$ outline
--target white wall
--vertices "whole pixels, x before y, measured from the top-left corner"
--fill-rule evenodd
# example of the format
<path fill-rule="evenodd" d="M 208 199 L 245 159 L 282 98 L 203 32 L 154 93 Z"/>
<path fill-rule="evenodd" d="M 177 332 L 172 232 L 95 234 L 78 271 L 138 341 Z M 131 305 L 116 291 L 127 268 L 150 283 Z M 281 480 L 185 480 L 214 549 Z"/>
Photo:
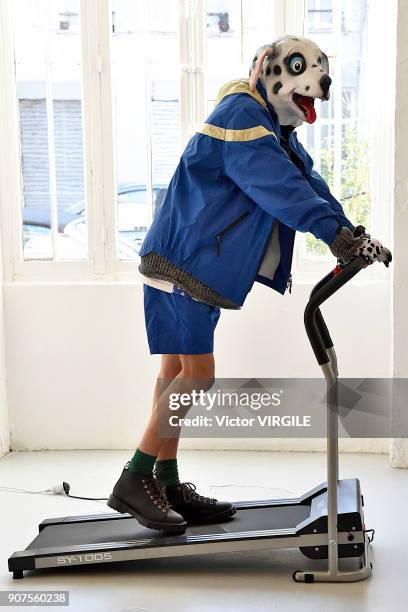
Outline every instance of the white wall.
<path fill-rule="evenodd" d="M 158 357 L 148 355 L 144 326 L 142 288 L 136 284 L 84 284 L 38 285 L 6 284 L 5 289 L 7 333 L 8 392 L 13 449 L 133 448 L 137 443 L 150 409 L 152 389 L 158 367 Z M 321 376 L 303 328 L 303 309 L 310 291 L 310 285 L 295 284 L 292 295 L 281 296 L 267 288 L 257 284 L 240 312 L 223 311 L 216 334 L 217 377 L 250 377 Z M 391 371 L 391 310 L 389 284 L 373 281 L 345 288 L 325 310 L 338 354 L 342 376 L 389 376 Z M 200 447 L 223 447 L 223 441 L 207 439 L 199 442 Z M 265 441 L 246 441 L 247 447 L 265 447 Z M 242 449 L 242 441 L 228 443 Z"/>
<path fill-rule="evenodd" d="M 149 357 L 145 335 L 141 286 L 134 284 L 95 284 L 46 285 L 10 284 L 5 286 L 6 341 L 11 442 L 12 449 L 132 448 L 136 445 L 150 410 L 152 389 L 159 362 L 158 357 Z M 405 347 L 408 328 L 408 283 L 405 268 L 405 246 L 408 229 L 407 217 L 408 181 L 406 144 L 408 137 L 408 42 L 408 6 L 400 0 L 398 20 L 398 57 L 396 143 L 396 199 L 394 265 L 394 317 L 393 321 L 389 285 L 380 282 L 358 283 L 344 289 L 326 310 L 339 358 L 341 374 L 345 376 L 390 376 L 392 372 L 392 332 L 395 340 L 394 365 L 396 375 L 408 377 L 408 359 Z M 255 287 L 241 312 L 223 312 L 216 335 L 217 376 L 255 377 L 320 376 L 303 328 L 302 317 L 310 286 L 295 284 L 293 295 L 282 297 L 259 285 Z M 4 380 L 4 363 L 1 356 L 2 320 L 0 311 L 0 438 L 7 449 L 7 428 Z M 227 445 L 225 441 L 202 440 L 196 445 L 212 447 Z M 265 445 L 265 441 L 244 441 L 253 447 Z M 244 448 L 243 441 L 229 441 L 239 447 Z M 382 446 L 370 444 L 368 451 Z"/>
<path fill-rule="evenodd" d="M 398 22 L 396 80 L 395 150 L 395 198 L 394 221 L 394 281 L 393 294 L 394 372 L 395 377 L 408 377 L 408 354 L 407 350 L 408 330 L 408 276 L 406 251 L 408 227 L 408 109 L 408 5 L 404 0 L 400 0 L 398 8 Z M 393 441 L 391 451 L 391 463 L 397 467 L 408 467 L 408 442 L 400 439 Z"/>
<path fill-rule="evenodd" d="M 8 452 L 10 439 L 9 434 L 8 411 L 7 404 L 6 381 L 5 352 L 5 339 L 4 320 L 3 297 L 3 279 L 1 255 L 1 243 L 0 246 L 0 457 Z"/>

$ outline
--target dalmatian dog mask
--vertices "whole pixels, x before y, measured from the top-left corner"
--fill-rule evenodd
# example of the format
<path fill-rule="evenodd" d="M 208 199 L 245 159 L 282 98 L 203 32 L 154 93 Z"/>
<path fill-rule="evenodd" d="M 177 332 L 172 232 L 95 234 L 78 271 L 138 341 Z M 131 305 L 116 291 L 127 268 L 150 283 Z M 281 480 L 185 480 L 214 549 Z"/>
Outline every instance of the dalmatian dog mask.
<path fill-rule="evenodd" d="M 250 70 L 249 81 L 250 90 L 254 91 L 259 78 L 265 88 L 268 99 L 276 111 L 281 125 L 299 126 L 305 121 L 311 124 L 317 119 L 313 101 L 317 98 L 324 100 L 329 100 L 329 89 L 332 81 L 329 75 L 329 63 L 327 57 L 314 42 L 307 38 L 290 36 L 289 35 L 279 39 L 270 45 L 266 45 L 258 49 Z"/>

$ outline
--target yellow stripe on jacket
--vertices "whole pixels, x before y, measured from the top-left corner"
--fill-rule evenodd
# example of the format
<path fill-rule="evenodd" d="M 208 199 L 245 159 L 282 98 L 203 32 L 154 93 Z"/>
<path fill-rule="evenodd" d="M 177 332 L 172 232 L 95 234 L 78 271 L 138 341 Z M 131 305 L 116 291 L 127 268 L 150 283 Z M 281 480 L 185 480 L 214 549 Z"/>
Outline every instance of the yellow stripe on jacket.
<path fill-rule="evenodd" d="M 238 142 L 249 141 L 261 138 L 268 135 L 273 135 L 276 139 L 276 134 L 261 125 L 255 127 L 243 129 L 228 129 L 206 123 L 204 123 L 202 127 L 196 132 L 221 140 L 233 142 L 233 141 Z"/>

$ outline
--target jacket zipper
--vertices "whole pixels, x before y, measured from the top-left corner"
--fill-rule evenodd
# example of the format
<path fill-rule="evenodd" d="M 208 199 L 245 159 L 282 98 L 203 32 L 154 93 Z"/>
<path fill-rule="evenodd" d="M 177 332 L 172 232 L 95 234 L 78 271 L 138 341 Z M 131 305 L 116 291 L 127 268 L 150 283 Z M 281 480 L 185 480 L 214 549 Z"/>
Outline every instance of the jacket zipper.
<path fill-rule="evenodd" d="M 220 256 L 220 242 L 224 235 L 229 231 L 235 227 L 245 218 L 249 215 L 249 211 L 245 211 L 245 212 L 241 214 L 241 215 L 215 235 L 216 247 L 217 256 Z"/>
<path fill-rule="evenodd" d="M 276 221 L 275 219 L 272 224 L 272 226 L 270 232 L 266 241 L 266 244 L 261 258 L 257 269 L 257 272 L 252 282 L 252 285 L 255 281 L 255 279 L 258 272 L 261 264 L 265 255 L 266 251 L 270 238 L 272 234 L 273 228 Z M 289 273 L 289 274 L 286 287 L 289 291 L 290 294 L 292 291 L 292 273 Z"/>

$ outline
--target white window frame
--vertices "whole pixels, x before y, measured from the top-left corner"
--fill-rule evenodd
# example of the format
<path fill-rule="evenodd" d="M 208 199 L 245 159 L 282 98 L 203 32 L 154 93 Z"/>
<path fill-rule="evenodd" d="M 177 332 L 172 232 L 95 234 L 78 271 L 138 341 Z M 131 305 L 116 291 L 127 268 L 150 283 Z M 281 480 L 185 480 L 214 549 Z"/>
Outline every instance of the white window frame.
<path fill-rule="evenodd" d="M 372 111 L 372 125 L 370 131 L 369 151 L 370 159 L 371 217 L 371 232 L 373 236 L 380 238 L 383 244 L 392 245 L 393 177 L 395 84 L 396 26 L 396 1 L 391 0 L 385 17 L 381 5 L 371 1 L 370 27 L 372 40 L 370 42 L 370 67 L 374 76 L 378 66 L 383 65 L 389 67 L 382 72 L 381 101 Z M 333 259 L 330 255 L 326 257 L 304 257 L 306 235 L 298 233 L 296 238 L 292 270 L 298 282 L 309 283 L 324 274 Z M 390 282 L 390 276 L 383 266 L 373 266 L 364 275 L 365 282 Z M 335 35 L 335 54 L 339 54 L 341 47 L 341 22 L 337 14 L 341 5 L 341 0 L 334 0 L 334 24 L 338 26 Z M 344 121 L 335 128 L 335 164 L 339 165 L 341 161 L 341 126 Z M 337 107 L 337 116 L 341 115 L 341 88 L 334 88 L 335 96 L 334 102 Z M 333 190 L 333 195 L 338 198 L 340 173 L 337 171 L 337 180 Z M 381 39 L 387 40 L 390 44 L 379 46 L 377 41 Z M 304 23 L 306 23 L 306 1 L 304 7 Z M 335 83 L 337 74 L 332 74 Z M 329 61 L 335 56 L 329 56 Z M 358 282 L 362 281 L 360 276 Z"/>
<path fill-rule="evenodd" d="M 81 3 L 81 42 L 83 50 L 82 79 L 82 109 L 84 133 L 85 189 L 86 194 L 89 260 L 80 261 L 58 261 L 24 260 L 21 241 L 20 230 L 22 225 L 21 212 L 21 170 L 18 108 L 15 94 L 16 88 L 14 68 L 14 54 L 8 0 L 0 1 L 0 84 L 3 95 L 0 100 L 0 126 L 6 145 L 2 150 L 4 154 L 0 159 L 0 195 L 2 226 L 9 229 L 2 232 L 2 239 L 5 282 L 21 281 L 26 282 L 80 282 L 102 278 L 106 275 L 107 219 L 104 194 L 107 188 L 103 181 L 103 168 L 107 166 L 108 153 L 102 147 L 104 125 L 102 119 L 102 104 L 94 104 L 90 107 L 90 100 L 101 100 L 101 75 L 103 70 L 100 39 L 105 23 L 99 23 L 104 13 L 100 9 L 105 0 L 89 0 Z M 95 202 L 101 202 L 102 206 L 96 206 Z"/>
<path fill-rule="evenodd" d="M 3 230 L 3 257 L 6 282 L 41 282 L 138 281 L 137 260 L 116 260 L 117 219 L 111 62 L 111 15 L 110 0 L 81 0 L 80 30 L 83 53 L 82 75 L 85 177 L 87 208 L 89 261 L 54 261 L 24 260 L 19 232 L 21 225 L 21 189 L 18 112 L 15 94 L 15 75 L 8 0 L 0 0 L 0 86 L 2 93 L 0 100 L 0 128 L 4 145 L 0 150 L 0 199 Z M 183 146 L 206 114 L 205 75 L 206 14 L 204 0 L 179 0 L 181 142 Z M 374 141 L 383 143 L 381 149 L 372 148 L 372 160 L 373 187 L 376 191 L 375 202 L 384 201 L 384 206 L 373 209 L 373 233 L 378 233 L 385 243 L 391 231 L 393 124 L 394 99 L 391 70 L 389 76 L 391 87 L 385 87 L 389 111 L 384 117 L 384 107 L 379 112 Z M 274 30 L 303 34 L 306 5 L 305 0 L 274 0 L 275 17 Z M 297 281 L 308 282 L 327 268 L 327 261 L 314 261 L 303 258 L 301 240 L 297 240 L 293 266 Z M 394 58 L 392 45 L 376 45 L 377 53 L 389 53 L 391 66 Z M 148 180 L 148 194 L 152 189 L 151 165 Z M 146 122 L 149 122 L 149 103 L 146 95 Z M 383 35 L 383 24 L 378 21 L 378 31 Z M 389 27 L 395 27 L 395 19 L 389 19 Z M 148 81 L 148 67 L 146 62 L 146 84 Z M 152 158 L 148 149 L 146 154 Z"/>

